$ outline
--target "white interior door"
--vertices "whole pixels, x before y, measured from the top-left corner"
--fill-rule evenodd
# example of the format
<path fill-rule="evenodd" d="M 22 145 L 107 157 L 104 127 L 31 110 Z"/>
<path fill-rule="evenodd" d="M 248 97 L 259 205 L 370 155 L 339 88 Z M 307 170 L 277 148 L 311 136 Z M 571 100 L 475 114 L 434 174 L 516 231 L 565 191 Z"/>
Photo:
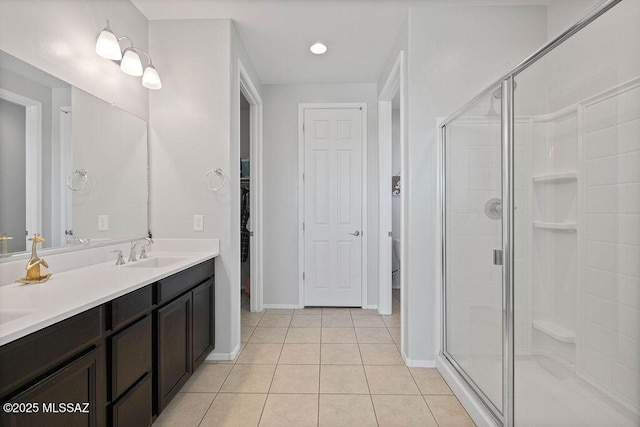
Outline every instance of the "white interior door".
<path fill-rule="evenodd" d="M 328 108 L 324 109 L 304 109 L 304 167 L 305 171 L 304 190 L 304 306 L 362 306 L 362 111 L 357 108 Z"/>

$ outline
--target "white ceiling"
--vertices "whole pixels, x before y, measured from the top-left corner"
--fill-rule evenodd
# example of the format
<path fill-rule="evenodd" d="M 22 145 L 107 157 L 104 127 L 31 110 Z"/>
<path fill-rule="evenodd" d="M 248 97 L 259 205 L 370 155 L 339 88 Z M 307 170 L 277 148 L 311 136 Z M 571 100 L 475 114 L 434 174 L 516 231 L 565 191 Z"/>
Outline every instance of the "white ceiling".
<path fill-rule="evenodd" d="M 402 27 L 408 18 L 407 10 L 412 4 L 439 3 L 494 3 L 544 3 L 546 0 L 496 0 L 492 1 L 474 0 L 325 0 L 131 0 L 149 20 L 166 19 L 232 18 L 262 84 L 325 83 L 356 83 L 377 82 Z M 328 51 L 325 55 L 315 56 L 309 50 L 309 46 L 317 41 L 321 41 L 327 45 Z"/>

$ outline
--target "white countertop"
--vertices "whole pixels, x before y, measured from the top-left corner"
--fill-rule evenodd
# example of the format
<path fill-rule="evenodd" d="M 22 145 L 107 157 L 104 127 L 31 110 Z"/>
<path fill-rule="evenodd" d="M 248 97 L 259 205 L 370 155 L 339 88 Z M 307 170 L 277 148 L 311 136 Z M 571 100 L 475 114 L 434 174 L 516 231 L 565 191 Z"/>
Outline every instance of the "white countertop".
<path fill-rule="evenodd" d="M 154 251 L 149 253 L 149 258 L 172 258 L 172 264 L 162 267 L 146 267 L 116 266 L 114 260 L 53 274 L 49 281 L 41 284 L 13 284 L 0 286 L 0 323 L 0 343 L 3 345 L 116 298 L 219 255 L 219 249 L 198 251 Z"/>

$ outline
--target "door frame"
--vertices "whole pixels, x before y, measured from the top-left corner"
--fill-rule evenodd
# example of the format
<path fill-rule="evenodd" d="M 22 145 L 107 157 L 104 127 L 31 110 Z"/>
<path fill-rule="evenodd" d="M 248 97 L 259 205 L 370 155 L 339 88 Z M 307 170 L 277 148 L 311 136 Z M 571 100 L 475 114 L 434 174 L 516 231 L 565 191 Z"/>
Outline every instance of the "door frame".
<path fill-rule="evenodd" d="M 251 262 L 250 267 L 251 287 L 250 308 L 251 312 L 261 312 L 263 308 L 263 191 L 262 175 L 263 167 L 263 101 L 258 91 L 241 61 L 238 59 L 238 68 L 240 87 L 240 92 L 245 96 L 250 106 L 250 186 L 252 194 L 250 200 L 250 231 L 254 233 L 250 241 L 250 256 Z M 241 131 L 238 129 L 238 139 Z"/>
<path fill-rule="evenodd" d="M 401 248 L 399 256 L 401 268 L 405 273 L 401 273 L 400 279 L 401 297 L 401 311 L 405 309 L 404 298 L 406 292 L 406 267 L 405 263 L 406 231 L 406 224 L 404 218 L 406 199 L 406 168 L 405 155 L 408 151 L 407 144 L 406 119 L 405 70 L 405 51 L 400 51 L 394 64 L 388 75 L 378 98 L 378 157 L 379 179 L 379 245 L 378 249 L 379 259 L 379 286 L 378 307 L 379 315 L 392 315 L 392 268 L 391 264 L 393 247 L 393 239 L 390 235 L 392 228 L 392 198 L 389 179 L 392 175 L 391 155 L 392 151 L 392 101 L 397 93 L 400 97 L 400 174 L 403 187 L 400 192 L 400 230 Z M 401 329 L 405 328 L 401 315 Z M 400 333 L 403 338 L 404 332 Z"/>
<path fill-rule="evenodd" d="M 367 291 L 368 286 L 367 275 L 368 242 L 367 211 L 367 193 L 368 189 L 367 172 L 367 144 L 368 140 L 367 129 L 367 103 L 298 103 L 298 230 L 299 260 L 298 264 L 299 290 L 299 307 L 304 308 L 304 283 L 305 239 L 303 227 L 305 213 L 304 208 L 305 203 L 304 178 L 305 169 L 304 164 L 305 155 L 304 132 L 304 121 L 305 111 L 309 109 L 361 109 L 362 144 L 361 155 L 362 166 L 361 173 L 362 191 L 361 208 L 362 248 L 361 279 L 361 308 L 368 308 Z"/>
<path fill-rule="evenodd" d="M 26 229 L 28 232 L 25 238 L 27 251 L 29 248 L 29 235 L 37 232 L 42 234 L 42 113 L 42 103 L 2 88 L 0 88 L 0 98 L 25 107 L 25 134 L 26 148 L 25 146 L 26 174 Z"/>

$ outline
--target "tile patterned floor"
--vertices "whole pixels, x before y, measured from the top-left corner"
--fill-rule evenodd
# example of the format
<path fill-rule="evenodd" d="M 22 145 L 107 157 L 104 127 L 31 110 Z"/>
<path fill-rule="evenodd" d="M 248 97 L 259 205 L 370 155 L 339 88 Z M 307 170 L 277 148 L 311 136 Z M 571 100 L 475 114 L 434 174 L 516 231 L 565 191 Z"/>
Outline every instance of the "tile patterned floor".
<path fill-rule="evenodd" d="M 203 364 L 157 420 L 153 426 L 274 426 L 281 427 L 328 426 L 474 426 L 471 420 L 436 369 L 406 368 L 399 351 L 400 320 L 398 307 L 391 316 L 379 316 L 375 310 L 340 308 L 312 308 L 300 310 L 266 310 L 262 313 L 249 313 L 247 304 L 243 304 L 242 319 L 242 349 L 235 361 Z"/>

